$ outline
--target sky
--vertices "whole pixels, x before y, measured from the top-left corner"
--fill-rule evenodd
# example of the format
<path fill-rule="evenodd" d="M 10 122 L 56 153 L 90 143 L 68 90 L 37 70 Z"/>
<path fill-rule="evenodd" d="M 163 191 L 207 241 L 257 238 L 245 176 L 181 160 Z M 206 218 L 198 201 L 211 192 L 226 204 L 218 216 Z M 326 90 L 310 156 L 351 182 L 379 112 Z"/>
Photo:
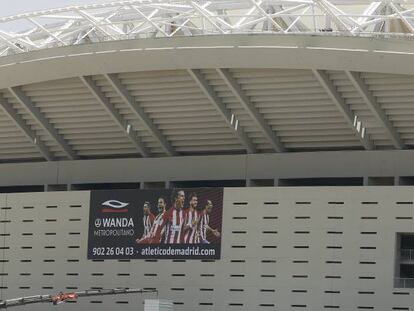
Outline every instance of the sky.
<path fill-rule="evenodd" d="M 117 0 L 0 0 L 0 17 L 4 17 L 14 15 L 36 11 L 46 10 L 56 8 L 71 6 L 84 5 L 90 4 L 107 3 L 112 2 Z M 32 28 L 33 24 L 23 20 L 19 20 L 14 22 L 0 23 L 0 29 L 3 31 L 14 32 L 18 32 Z"/>
<path fill-rule="evenodd" d="M 0 15 L 1 17 L 34 11 L 55 8 L 69 6 L 89 4 L 98 3 L 105 3 L 112 2 L 112 0 L 0 0 Z"/>

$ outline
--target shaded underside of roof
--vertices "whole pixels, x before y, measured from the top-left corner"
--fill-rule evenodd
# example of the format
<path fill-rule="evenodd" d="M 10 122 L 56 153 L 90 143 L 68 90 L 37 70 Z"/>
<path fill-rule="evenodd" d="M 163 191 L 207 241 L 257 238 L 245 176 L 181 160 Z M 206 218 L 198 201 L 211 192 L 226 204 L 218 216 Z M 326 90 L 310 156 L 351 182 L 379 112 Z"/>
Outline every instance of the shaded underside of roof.
<path fill-rule="evenodd" d="M 275 149 L 274 138 L 279 141 L 284 152 L 290 152 L 368 149 L 362 142 L 361 136 L 372 144 L 372 149 L 399 149 L 412 148 L 414 144 L 414 76 L 358 72 L 354 74 L 362 84 L 362 90 L 356 86 L 349 73 L 344 71 L 322 71 L 283 69 L 225 69 L 203 68 L 196 70 L 171 70 L 128 72 L 63 79 L 25 85 L 1 90 L 2 99 L 0 107 L 0 160 L 6 162 L 46 160 L 44 150 L 51 155 L 49 160 L 55 160 L 78 159 L 138 157 L 154 157 L 221 154 L 266 153 L 280 152 Z M 326 78 L 325 83 L 318 79 L 318 72 Z M 400 145 L 395 143 L 395 136 L 402 141 Z M 335 97 L 327 90 L 327 86 L 333 90 Z"/>

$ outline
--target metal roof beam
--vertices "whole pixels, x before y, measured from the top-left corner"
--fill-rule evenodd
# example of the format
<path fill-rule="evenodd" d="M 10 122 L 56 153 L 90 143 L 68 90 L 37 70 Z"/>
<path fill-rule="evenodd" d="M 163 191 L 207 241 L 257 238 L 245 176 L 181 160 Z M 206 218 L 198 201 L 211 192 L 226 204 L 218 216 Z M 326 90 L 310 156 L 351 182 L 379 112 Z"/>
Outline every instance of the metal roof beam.
<path fill-rule="evenodd" d="M 298 32 L 318 34 L 327 31 L 350 36 L 363 31 L 367 36 L 376 37 L 380 31 L 385 37 L 392 36 L 400 37 L 402 33 L 414 33 L 413 11 L 409 6 L 406 10 L 400 3 L 404 0 L 257 0 L 230 1 L 226 0 L 204 1 L 195 0 L 175 1 L 166 1 L 123 0 L 110 3 L 68 7 L 22 14 L 0 18 L 0 25 L 4 30 L 0 32 L 0 51 L 8 47 L 9 54 L 41 49 L 58 45 L 72 45 L 79 41 L 78 33 L 91 33 L 90 37 L 96 42 L 115 41 L 123 38 L 128 39 L 155 36 L 170 37 L 180 32 L 186 36 L 215 33 L 224 34 L 242 33 L 247 34 L 258 31 L 258 26 L 264 26 L 264 30 L 277 30 L 283 33 Z M 7 23 L 16 21 L 31 22 L 30 28 L 22 32 L 15 33 L 8 30 Z M 347 8 L 356 5 L 366 5 L 367 9 L 356 15 L 354 10 Z M 322 30 L 318 25 L 322 22 Z M 397 26 L 392 29 L 391 25 Z"/>
<path fill-rule="evenodd" d="M 210 11 L 206 9 L 211 3 L 212 2 L 207 2 L 203 5 L 198 4 L 194 1 L 189 1 L 189 3 L 196 11 L 213 25 L 221 34 L 225 34 L 226 32 L 220 24 L 215 21 L 221 20 L 221 22 L 228 26 L 230 26 L 219 18 L 214 16 Z"/>
<path fill-rule="evenodd" d="M 280 31 L 284 33 L 286 32 L 284 28 L 275 21 L 276 20 L 262 8 L 261 5 L 263 1 L 259 0 L 257 3 L 256 0 L 250 0 L 251 2 L 258 10 L 265 18 L 266 16 L 267 21 L 274 26 Z"/>
<path fill-rule="evenodd" d="M 74 160 L 78 158 L 76 154 L 62 136 L 58 132 L 42 113 L 25 94 L 20 87 L 12 87 L 8 89 L 18 101 L 22 105 L 23 105 L 30 114 L 39 124 L 53 139 L 62 149 L 63 151 L 70 160 Z"/>
<path fill-rule="evenodd" d="M 149 157 L 150 155 L 146 148 L 136 133 L 132 130 L 132 126 L 127 124 L 127 123 L 124 119 L 110 102 L 109 100 L 99 88 L 90 76 L 81 76 L 80 79 L 89 90 L 96 99 L 106 110 L 119 127 L 124 131 L 129 139 L 133 144 L 139 153 L 144 157 Z"/>
<path fill-rule="evenodd" d="M 365 128 L 361 128 L 360 123 L 356 122 L 357 118 L 345 102 L 345 101 L 339 93 L 334 85 L 329 78 L 328 74 L 322 70 L 312 70 L 315 76 L 327 93 L 333 102 L 337 107 L 347 122 L 352 128 L 355 133 L 362 144 L 366 149 L 370 150 L 374 149 L 374 145 L 372 141 L 366 133 Z"/>
<path fill-rule="evenodd" d="M 241 105 L 247 112 L 259 128 L 268 141 L 271 145 L 274 150 L 278 152 L 284 152 L 285 150 L 280 140 L 275 133 L 272 128 L 268 125 L 266 121 L 262 115 L 254 106 L 251 102 L 249 98 L 245 95 L 240 87 L 237 82 L 231 74 L 228 69 L 215 69 L 218 73 L 225 82 L 233 94 L 238 100 Z"/>
<path fill-rule="evenodd" d="M 212 87 L 210 86 L 208 82 L 199 70 L 195 69 L 187 69 L 190 75 L 217 110 L 221 115 L 226 122 L 226 123 L 234 132 L 237 137 L 247 150 L 248 153 L 255 153 L 256 149 L 254 145 L 246 134 L 241 126 L 236 126 L 234 120 L 234 116 L 229 109 L 227 109 L 221 100 L 216 94 Z"/>
<path fill-rule="evenodd" d="M 158 142 L 164 150 L 169 156 L 176 156 L 177 153 L 169 142 L 153 122 L 147 115 L 144 110 L 137 102 L 135 98 L 133 97 L 115 74 L 104 74 L 105 77 L 121 98 L 125 102 L 138 118 L 147 130 Z"/>
<path fill-rule="evenodd" d="M 102 19 L 99 20 L 98 18 L 92 15 L 91 14 L 79 9 L 74 9 L 74 11 L 78 12 L 78 13 L 91 23 L 92 23 L 92 25 L 101 31 L 104 35 L 109 37 L 113 39 L 114 40 L 118 39 L 117 38 L 107 31 L 104 27 L 105 26 L 103 22 L 102 24 Z M 108 27 L 112 29 L 111 26 L 113 25 L 107 25 Z M 110 24 L 110 23 L 106 21 L 106 24 Z"/>
<path fill-rule="evenodd" d="M 53 155 L 50 152 L 46 146 L 40 138 L 36 136 L 35 132 L 30 128 L 19 114 L 15 110 L 10 103 L 8 103 L 6 99 L 2 96 L 0 96 L 0 106 L 3 110 L 5 114 L 7 114 L 14 123 L 23 133 L 33 144 L 47 161 L 53 161 L 54 159 Z"/>
<path fill-rule="evenodd" d="M 393 126 L 373 95 L 361 77 L 359 73 L 355 72 L 346 71 L 346 73 L 351 82 L 372 112 L 376 118 L 384 128 L 386 132 L 391 140 L 394 146 L 398 149 L 407 149 L 401 138 L 399 134 Z"/>
<path fill-rule="evenodd" d="M 134 10 L 143 18 L 150 24 L 158 31 L 162 33 L 164 36 L 169 37 L 169 34 L 166 33 L 152 18 L 153 17 L 149 17 L 146 15 L 140 10 L 135 6 L 134 5 L 130 5 L 130 7 Z M 156 9 L 156 13 L 158 13 L 158 11 L 160 10 Z"/>
<path fill-rule="evenodd" d="M 408 29 L 411 33 L 414 33 L 414 25 L 411 19 L 406 18 L 411 16 L 410 15 L 406 15 L 404 14 L 406 10 L 403 8 L 401 4 L 395 4 L 392 2 L 389 3 L 389 4 L 398 16 L 399 16 L 403 23 Z"/>

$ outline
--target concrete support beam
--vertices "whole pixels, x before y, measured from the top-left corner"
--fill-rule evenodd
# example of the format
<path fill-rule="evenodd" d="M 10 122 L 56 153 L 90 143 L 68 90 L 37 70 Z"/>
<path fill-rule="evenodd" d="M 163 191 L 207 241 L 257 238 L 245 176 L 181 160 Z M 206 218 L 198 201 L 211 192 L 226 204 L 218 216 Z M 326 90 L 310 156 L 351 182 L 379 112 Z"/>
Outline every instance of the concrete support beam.
<path fill-rule="evenodd" d="M 103 92 L 98 87 L 90 76 L 81 76 L 80 79 L 90 91 L 96 99 L 105 109 L 111 116 L 114 121 L 122 130 L 140 154 L 144 157 L 148 157 L 150 156 L 149 152 L 143 144 L 137 134 L 133 131 L 131 126 L 128 126 L 126 121 L 124 119 L 110 102 Z"/>
<path fill-rule="evenodd" d="M 346 71 L 346 73 L 351 82 L 367 105 L 375 117 L 384 129 L 386 133 L 389 137 L 396 149 L 407 149 L 399 134 L 391 123 L 374 96 L 365 83 L 359 74 L 361 73 Z"/>
<path fill-rule="evenodd" d="M 190 75 L 200 88 L 215 108 L 221 115 L 228 127 L 232 129 L 239 140 L 245 147 L 248 153 L 255 153 L 256 149 L 250 139 L 246 134 L 241 126 L 236 126 L 235 124 L 234 117 L 229 109 L 227 109 L 225 105 L 217 95 L 213 89 L 208 83 L 208 82 L 203 76 L 200 70 L 190 69 L 188 71 Z"/>
<path fill-rule="evenodd" d="M 55 159 L 46 146 L 36 134 L 17 112 L 7 100 L 0 95 L 0 106 L 4 112 L 4 113 L 8 115 L 9 117 L 14 123 L 38 150 L 43 157 L 49 162 Z"/>
<path fill-rule="evenodd" d="M 233 94 L 237 99 L 241 105 L 246 111 L 263 134 L 268 141 L 272 147 L 276 152 L 284 152 L 285 150 L 279 138 L 273 130 L 266 121 L 262 114 L 255 107 L 248 97 L 244 93 L 241 88 L 228 69 L 216 69 L 218 73 L 224 81 Z"/>
<path fill-rule="evenodd" d="M 117 93 L 122 99 L 127 106 L 129 107 L 139 120 L 140 122 L 161 146 L 168 156 L 176 156 L 177 153 L 169 142 L 153 122 L 147 115 L 144 110 L 121 82 L 119 78 L 114 74 L 104 74 L 105 77 Z"/>
<path fill-rule="evenodd" d="M 374 145 L 372 141 L 366 133 L 364 129 L 360 127 L 356 126 L 355 122 L 357 117 L 353 113 L 345 102 L 345 101 L 339 93 L 326 72 L 322 70 L 312 70 L 315 76 L 327 93 L 331 99 L 343 116 L 345 120 L 351 127 L 362 144 L 366 149 L 370 150 L 374 149 Z"/>
<path fill-rule="evenodd" d="M 74 160 L 78 158 L 76 154 L 65 140 L 52 125 L 41 112 L 39 108 L 37 108 L 34 104 L 19 87 L 12 87 L 8 89 L 21 105 L 26 108 L 26 109 L 30 114 L 38 123 L 52 138 L 61 148 L 66 155 L 70 160 Z"/>

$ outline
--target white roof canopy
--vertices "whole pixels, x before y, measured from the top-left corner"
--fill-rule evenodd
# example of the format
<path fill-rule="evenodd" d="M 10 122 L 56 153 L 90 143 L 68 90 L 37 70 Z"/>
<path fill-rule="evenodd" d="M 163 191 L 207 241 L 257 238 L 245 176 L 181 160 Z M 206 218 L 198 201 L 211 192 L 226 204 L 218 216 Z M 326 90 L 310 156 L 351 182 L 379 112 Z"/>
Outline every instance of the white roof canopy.
<path fill-rule="evenodd" d="M 250 0 L 178 1 L 136 0 L 134 1 L 117 1 L 106 4 L 99 4 L 48 10 L 0 18 L 0 56 L 53 47 L 75 45 L 84 43 L 131 39 L 223 34 L 266 33 L 305 33 L 322 35 L 337 34 L 352 36 L 389 36 L 414 35 L 413 1 L 392 1 L 388 0 L 378 1 L 354 0 Z M 16 24 L 25 31 L 12 32 Z"/>

